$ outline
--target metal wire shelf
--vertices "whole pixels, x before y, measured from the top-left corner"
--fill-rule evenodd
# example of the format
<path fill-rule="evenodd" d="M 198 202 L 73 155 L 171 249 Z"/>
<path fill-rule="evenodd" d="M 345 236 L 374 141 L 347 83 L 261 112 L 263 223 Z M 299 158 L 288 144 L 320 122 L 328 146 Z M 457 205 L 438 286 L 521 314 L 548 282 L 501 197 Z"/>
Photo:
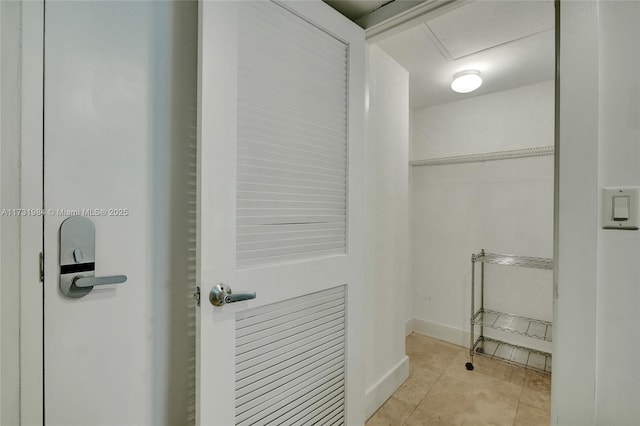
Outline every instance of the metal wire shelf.
<path fill-rule="evenodd" d="M 552 270 L 553 268 L 553 259 L 533 257 L 510 255 L 506 254 L 488 253 L 482 253 L 472 254 L 472 262 L 477 262 L 524 267 Z"/>
<path fill-rule="evenodd" d="M 478 355 L 486 356 L 492 358 L 496 358 L 506 362 L 522 366 L 543 372 L 551 373 L 552 357 L 550 353 L 508 343 L 500 340 L 494 339 L 484 336 L 479 336 L 473 347 L 473 351 Z"/>
<path fill-rule="evenodd" d="M 480 308 L 471 319 L 471 322 L 476 325 L 481 325 L 490 328 L 502 331 L 551 342 L 552 340 L 552 323 L 538 319 L 530 318 L 513 314 L 501 312 Z"/>

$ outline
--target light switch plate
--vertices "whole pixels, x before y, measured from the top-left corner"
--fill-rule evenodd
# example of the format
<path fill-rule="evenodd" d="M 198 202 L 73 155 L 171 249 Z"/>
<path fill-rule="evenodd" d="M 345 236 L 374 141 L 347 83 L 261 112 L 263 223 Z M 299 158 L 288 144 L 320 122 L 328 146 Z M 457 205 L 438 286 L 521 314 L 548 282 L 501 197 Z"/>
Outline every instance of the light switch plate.
<path fill-rule="evenodd" d="M 607 229 L 638 230 L 638 219 L 640 214 L 638 202 L 638 197 L 639 187 L 618 187 L 616 188 L 603 188 L 601 205 L 602 203 L 602 228 Z M 629 197 L 629 216 L 628 220 L 614 220 L 614 197 Z"/>

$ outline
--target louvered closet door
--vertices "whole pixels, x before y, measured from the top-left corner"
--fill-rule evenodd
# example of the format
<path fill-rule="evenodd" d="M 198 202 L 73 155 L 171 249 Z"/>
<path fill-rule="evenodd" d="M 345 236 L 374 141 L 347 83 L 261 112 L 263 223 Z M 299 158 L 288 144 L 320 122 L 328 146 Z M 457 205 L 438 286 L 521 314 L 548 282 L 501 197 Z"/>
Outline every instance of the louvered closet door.
<path fill-rule="evenodd" d="M 362 266 L 362 149 L 364 102 L 364 39 L 362 30 L 321 2 L 232 2 L 204 1 L 200 3 L 198 190 L 198 280 L 201 291 L 201 305 L 198 309 L 197 420 L 200 425 L 253 425 L 362 424 L 364 420 L 362 374 L 363 311 Z M 234 293 L 256 292 L 257 298 L 213 306 L 208 297 L 212 288 L 222 283 Z"/>

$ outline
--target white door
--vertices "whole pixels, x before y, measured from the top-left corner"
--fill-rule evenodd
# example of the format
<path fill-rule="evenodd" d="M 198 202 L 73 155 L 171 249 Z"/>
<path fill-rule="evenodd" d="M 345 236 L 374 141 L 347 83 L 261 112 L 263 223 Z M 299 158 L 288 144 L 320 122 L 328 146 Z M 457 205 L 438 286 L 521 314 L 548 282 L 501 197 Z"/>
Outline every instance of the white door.
<path fill-rule="evenodd" d="M 176 353 L 188 351 L 186 335 L 191 334 L 193 352 L 195 326 L 175 328 L 186 321 L 168 315 L 172 300 L 179 298 L 186 312 L 194 310 L 193 291 L 187 291 L 187 272 L 171 280 L 170 272 L 179 268 L 168 247 L 188 239 L 167 228 L 173 225 L 173 215 L 185 215 L 188 205 L 174 201 L 183 197 L 172 175 L 188 173 L 178 163 L 188 161 L 180 147 L 191 143 L 181 132 L 181 113 L 191 114 L 194 127 L 196 99 L 197 4 L 182 2 L 47 1 L 45 9 L 45 66 L 44 205 L 49 213 L 45 218 L 44 383 L 45 425 L 157 425 L 186 423 L 187 411 L 171 412 L 187 392 L 174 392 L 173 388 L 183 389 L 189 365 L 175 363 Z M 104 283 L 66 295 L 64 281 L 79 275 L 101 277 L 127 276 L 126 282 Z M 71 238 L 71 245 L 64 245 L 65 234 Z M 191 30 L 192 43 L 184 42 Z M 90 242 L 91 222 L 95 240 Z M 182 98 L 191 96 L 190 105 Z M 168 375 L 177 379 L 168 383 Z"/>
<path fill-rule="evenodd" d="M 146 175 L 146 145 L 139 140 L 146 138 L 145 130 L 139 123 L 144 122 L 148 111 L 145 78 L 139 61 L 122 64 L 127 55 L 137 54 L 142 42 L 125 22 L 120 25 L 128 33 L 119 38 L 112 37 L 113 23 L 129 14 L 131 19 L 141 18 L 142 8 L 126 7 L 127 11 L 103 4 L 48 2 L 46 6 L 45 47 L 45 209 L 51 209 L 45 220 L 45 396 L 45 425 L 145 424 L 149 369 L 146 365 L 148 358 L 144 337 L 148 334 L 147 310 L 143 305 L 148 296 L 145 260 L 147 234 L 146 219 L 146 183 L 139 177 Z M 67 218 L 78 213 L 95 225 L 95 276 L 127 275 L 127 282 L 95 288 L 83 298 L 70 298 L 60 292 L 61 262 L 69 265 L 71 259 L 60 259 L 60 225 Z M 79 246 L 78 268 L 86 268 L 89 246 Z M 100 209 L 128 209 L 128 214 L 116 217 Z M 97 209 L 95 216 L 88 209 Z"/>
<path fill-rule="evenodd" d="M 197 422 L 201 425 L 298 424 L 363 424 L 362 332 L 363 328 L 362 261 L 362 146 L 364 103 L 364 32 L 321 2 L 205 2 L 200 3 L 199 133 L 198 280 L 202 295 L 198 319 Z M 242 292 L 256 292 L 255 299 L 225 302 L 222 294 L 220 306 L 210 304 L 210 290 L 220 284 L 242 297 Z"/>

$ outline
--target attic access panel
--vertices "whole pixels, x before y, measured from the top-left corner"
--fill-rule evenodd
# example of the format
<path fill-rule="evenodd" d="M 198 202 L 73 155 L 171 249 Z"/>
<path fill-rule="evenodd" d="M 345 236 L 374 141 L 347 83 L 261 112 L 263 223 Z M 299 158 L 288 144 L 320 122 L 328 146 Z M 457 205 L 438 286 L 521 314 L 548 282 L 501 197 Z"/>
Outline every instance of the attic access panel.
<path fill-rule="evenodd" d="M 555 20 L 554 15 L 554 3 L 550 1 L 519 1 L 515 2 L 480 0 L 429 20 L 426 24 L 439 48 L 450 59 L 454 60 L 539 33 L 553 29 Z"/>

